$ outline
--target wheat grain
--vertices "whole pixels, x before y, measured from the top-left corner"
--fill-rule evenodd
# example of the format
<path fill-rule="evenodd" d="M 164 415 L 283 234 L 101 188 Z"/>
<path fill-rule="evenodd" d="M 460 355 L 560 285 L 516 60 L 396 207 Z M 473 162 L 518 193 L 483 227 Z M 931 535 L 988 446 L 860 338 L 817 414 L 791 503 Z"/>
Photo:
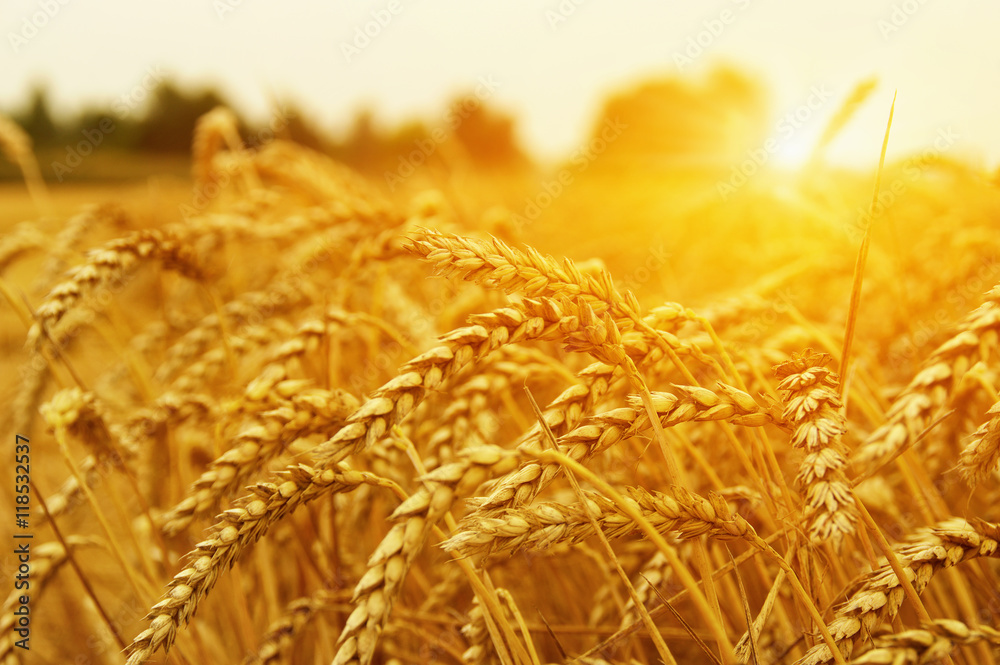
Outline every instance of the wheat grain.
<path fill-rule="evenodd" d="M 411 496 L 393 512 L 390 519 L 401 520 L 390 529 L 368 561 L 368 570 L 355 587 L 353 600 L 355 609 L 347 620 L 338 641 L 338 652 L 333 662 L 337 665 L 356 662 L 366 664 L 371 661 L 377 640 L 400 592 L 402 583 L 413 561 L 422 549 L 433 528 L 451 508 L 456 496 L 467 494 L 489 476 L 509 470 L 516 460 L 501 449 L 486 446 L 464 450 L 457 461 L 434 470 L 422 478 L 426 486 Z"/>
<path fill-rule="evenodd" d="M 340 467 L 321 469 L 300 465 L 280 472 L 281 484 L 259 483 L 252 489 L 252 499 L 223 513 L 222 519 L 187 558 L 187 567 L 175 575 L 164 598 L 152 608 L 147 617 L 151 625 L 135 637 L 128 650 L 128 665 L 144 663 L 161 646 L 167 651 L 175 639 L 178 628 L 189 621 L 203 597 L 209 593 L 221 573 L 228 568 L 275 523 L 302 504 L 323 496 L 350 491 L 363 484 L 386 486 L 385 481 L 373 475 Z"/>
<path fill-rule="evenodd" d="M 930 422 L 935 412 L 945 405 L 951 393 L 967 370 L 978 361 L 988 359 L 990 347 L 995 346 L 1000 326 L 1000 287 L 994 287 L 987 295 L 985 302 L 965 318 L 953 336 L 934 350 L 922 364 L 920 370 L 894 402 L 886 415 L 886 422 L 873 432 L 856 452 L 856 460 L 869 466 L 889 456 L 917 438 Z"/>
<path fill-rule="evenodd" d="M 1000 529 L 997 525 L 977 520 L 970 522 L 954 519 L 915 534 L 910 543 L 895 550 L 905 566 L 904 570 L 917 592 L 921 591 L 939 570 L 952 567 L 972 558 L 1000 556 L 998 549 Z M 850 655 L 857 639 L 865 639 L 885 620 L 896 615 L 903 601 L 904 593 L 899 579 L 889 564 L 885 563 L 864 577 L 861 586 L 837 612 L 835 619 L 827 626 L 845 657 Z M 827 645 L 818 645 L 797 661 L 795 665 L 818 665 L 832 661 L 831 653 Z"/>
<path fill-rule="evenodd" d="M 498 552 L 515 553 L 523 549 L 542 550 L 560 542 L 578 543 L 594 534 L 587 512 L 588 508 L 608 538 L 619 538 L 640 530 L 634 520 L 611 500 L 598 494 L 587 494 L 588 506 L 545 503 L 533 506 L 506 509 L 496 518 L 473 518 L 466 521 L 468 526 L 443 544 L 444 548 L 465 555 L 490 555 Z M 681 488 L 676 488 L 669 494 L 648 492 L 639 488 L 630 488 L 628 496 L 640 513 L 661 533 L 672 532 L 683 538 L 692 538 L 706 534 L 719 538 L 739 538 L 754 534 L 753 528 L 740 516 L 734 515 L 717 494 L 705 499 Z"/>
<path fill-rule="evenodd" d="M 815 512 L 808 517 L 810 539 L 816 544 L 830 540 L 838 547 L 844 536 L 854 532 L 856 516 L 848 479 L 844 473 L 846 448 L 840 440 L 846 430 L 846 420 L 841 412 L 842 404 L 838 393 L 839 377 L 823 365 L 831 361 L 829 354 L 817 354 L 809 351 L 775 367 L 775 374 L 780 380 L 777 389 L 784 392 L 786 405 L 783 417 L 796 426 L 791 440 L 795 447 L 804 450 L 806 454 L 800 465 L 797 481 L 806 492 L 806 504 Z"/>
<path fill-rule="evenodd" d="M 973 485 L 982 481 L 990 474 L 997 470 L 998 462 L 1000 462 L 1000 402 L 996 402 L 986 413 L 991 418 L 983 423 L 976 431 L 972 440 L 961 453 L 959 464 L 959 469 L 966 481 Z"/>
<path fill-rule="evenodd" d="M 938 662 L 948 655 L 958 645 L 971 645 L 980 642 L 985 642 L 993 646 L 1000 646 L 1000 632 L 988 626 L 970 626 L 953 619 L 938 619 L 920 629 L 913 629 L 874 638 L 875 647 L 861 656 L 852 660 L 850 665 L 919 665 Z"/>

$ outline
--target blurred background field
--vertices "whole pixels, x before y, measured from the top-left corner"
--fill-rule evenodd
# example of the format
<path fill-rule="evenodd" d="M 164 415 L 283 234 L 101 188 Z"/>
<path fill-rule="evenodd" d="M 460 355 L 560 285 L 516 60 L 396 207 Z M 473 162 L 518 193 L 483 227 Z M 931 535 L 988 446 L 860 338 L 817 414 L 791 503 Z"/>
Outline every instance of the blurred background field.
<path fill-rule="evenodd" d="M 362 108 L 339 134 L 323 129 L 315 117 L 290 103 L 276 102 L 267 122 L 239 121 L 244 148 L 253 151 L 276 139 L 292 141 L 354 169 L 401 207 L 427 189 L 441 191 L 465 225 L 483 225 L 501 238 L 525 241 L 552 255 L 603 261 L 645 304 L 654 305 L 665 297 L 693 305 L 744 293 L 759 281 L 817 279 L 850 265 L 866 221 L 878 144 L 869 145 L 870 163 L 865 169 L 826 159 L 881 88 L 875 79 L 859 79 L 853 89 L 830 97 L 823 120 L 811 119 L 809 143 L 796 134 L 792 115 L 780 116 L 769 99 L 767 81 L 731 65 L 717 65 L 697 75 L 664 74 L 618 89 L 602 103 L 590 127 L 567 154 L 544 160 L 521 139 L 520 118 L 471 89 L 441 102 L 436 113 L 393 124 L 380 118 L 377 109 Z M 52 198 L 52 213 L 42 225 L 72 214 L 85 204 L 113 200 L 154 223 L 166 223 L 191 204 L 191 140 L 198 117 L 221 105 L 239 112 L 219 90 L 186 87 L 161 79 L 125 117 L 113 105 L 57 118 L 45 87 L 36 87 L 10 115 L 27 133 Z M 891 142 L 878 211 L 886 220 L 875 228 L 875 264 L 893 288 L 889 304 L 903 321 L 908 307 L 925 307 L 942 272 L 923 256 L 956 230 L 989 218 L 996 210 L 997 171 L 982 168 L 955 152 L 954 139 L 942 142 L 934 135 L 920 151 L 898 154 Z M 38 215 L 15 163 L 0 162 L 0 185 L 4 198 L 0 221 L 7 229 Z M 802 299 L 801 308 L 844 306 Z M 878 323 L 862 319 L 862 331 Z"/>

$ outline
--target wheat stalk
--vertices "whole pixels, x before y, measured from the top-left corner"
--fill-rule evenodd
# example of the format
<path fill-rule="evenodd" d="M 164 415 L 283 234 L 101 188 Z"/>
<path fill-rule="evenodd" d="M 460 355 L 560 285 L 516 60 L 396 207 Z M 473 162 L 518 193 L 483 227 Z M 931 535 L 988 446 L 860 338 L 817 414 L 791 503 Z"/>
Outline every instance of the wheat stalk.
<path fill-rule="evenodd" d="M 1000 459 L 1000 402 L 996 402 L 986 413 L 990 418 L 977 429 L 971 441 L 961 453 L 958 468 L 963 477 L 972 485 L 979 483 L 996 470 Z"/>
<path fill-rule="evenodd" d="M 893 403 L 886 415 L 886 422 L 873 432 L 855 454 L 855 460 L 870 466 L 914 442 L 928 425 L 936 412 L 944 406 L 966 371 L 977 362 L 988 360 L 990 347 L 994 344 L 1000 325 L 1000 287 L 994 287 L 987 295 L 986 301 L 966 317 L 953 336 L 934 350 L 923 362 L 919 371 Z"/>
<path fill-rule="evenodd" d="M 442 547 L 465 556 L 494 554 L 500 552 L 513 554 L 521 550 L 543 550 L 560 543 L 578 543 L 594 534 L 587 511 L 594 515 L 607 539 L 619 538 L 640 531 L 635 521 L 613 501 L 598 494 L 588 493 L 588 505 L 565 505 L 547 502 L 536 505 L 505 509 L 495 518 L 471 518 L 465 521 L 466 527 L 443 543 Z M 683 538 L 694 538 L 705 534 L 719 538 L 741 538 L 754 533 L 753 528 L 741 517 L 733 514 L 717 494 L 705 499 L 682 488 L 675 488 L 669 493 L 651 493 L 640 488 L 629 488 L 627 496 L 634 504 L 635 509 L 660 533 L 674 533 Z"/>
<path fill-rule="evenodd" d="M 938 662 L 952 652 L 957 645 L 971 645 L 984 642 L 994 647 L 1000 646 L 1000 632 L 990 626 L 970 626 L 953 619 L 937 619 L 919 629 L 906 630 L 896 633 L 877 637 L 873 640 L 874 648 L 859 657 L 852 660 L 850 665 L 921 665 Z"/>
<path fill-rule="evenodd" d="M 80 301 L 85 295 L 103 285 L 122 282 L 144 262 L 157 257 L 167 268 L 175 269 L 197 280 L 200 274 L 197 261 L 190 247 L 173 235 L 157 230 L 144 230 L 124 239 L 112 241 L 99 250 L 90 253 L 85 263 L 71 271 L 70 278 L 53 288 L 45 300 L 36 310 L 37 322 L 28 333 L 28 345 L 37 348 L 43 339 L 43 329 L 53 329 Z"/>
<path fill-rule="evenodd" d="M 904 573 L 918 593 L 925 588 L 935 573 L 973 558 L 999 556 L 1000 526 L 979 520 L 967 521 L 953 519 L 913 535 L 910 543 L 897 548 L 896 553 L 905 566 Z M 861 586 L 844 605 L 838 608 L 834 620 L 827 625 L 842 654 L 849 657 L 858 638 L 865 639 L 886 620 L 896 615 L 905 596 L 900 580 L 889 564 L 885 563 L 862 579 Z M 797 661 L 795 665 L 818 665 L 832 661 L 830 649 L 825 645 L 818 645 Z"/>
<path fill-rule="evenodd" d="M 225 512 L 209 534 L 186 559 L 187 566 L 174 576 L 163 599 L 152 607 L 146 618 L 150 623 L 149 627 L 138 634 L 129 646 L 127 665 L 138 665 L 145 662 L 160 647 L 168 650 L 175 639 L 177 630 L 191 619 L 199 603 L 210 591 L 220 575 L 272 526 L 299 506 L 320 497 L 355 490 L 359 485 L 390 486 L 385 480 L 371 474 L 336 466 L 319 470 L 301 464 L 279 473 L 281 484 L 259 483 L 252 489 L 249 500 Z"/>

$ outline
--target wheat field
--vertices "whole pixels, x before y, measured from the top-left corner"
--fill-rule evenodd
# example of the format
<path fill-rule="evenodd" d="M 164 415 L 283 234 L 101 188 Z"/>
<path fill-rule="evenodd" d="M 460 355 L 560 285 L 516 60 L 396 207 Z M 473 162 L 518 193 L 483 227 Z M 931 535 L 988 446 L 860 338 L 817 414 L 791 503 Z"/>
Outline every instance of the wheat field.
<path fill-rule="evenodd" d="M 321 155 L 280 139 L 246 151 L 230 114 L 220 109 L 201 119 L 194 140 L 192 204 L 152 210 L 108 199 L 57 216 L 18 127 L 2 125 L 4 155 L 21 166 L 37 212 L 0 238 L 6 438 L 30 459 L 30 479 L 2 482 L 8 506 L 29 495 L 26 528 L 5 517 L 4 533 L 30 533 L 30 586 L 16 589 L 17 551 L 2 558 L 6 599 L 0 624 L 0 663 L 36 663 L 504 663 L 990 664 L 1000 662 L 999 477 L 1000 199 L 996 183 L 967 165 L 940 157 L 889 160 L 878 174 L 885 197 L 872 201 L 873 174 L 849 178 L 817 170 L 775 188 L 763 177 L 730 200 L 694 204 L 668 228 L 659 223 L 670 197 L 652 200 L 648 173 L 615 178 L 595 168 L 547 212 L 547 223 L 522 224 L 483 187 L 433 188 L 419 181 L 390 198 L 374 182 Z M 16 646 L 25 638 L 22 607 L 29 607 L 31 651 Z M 606 244 L 601 260 L 585 254 Z"/>

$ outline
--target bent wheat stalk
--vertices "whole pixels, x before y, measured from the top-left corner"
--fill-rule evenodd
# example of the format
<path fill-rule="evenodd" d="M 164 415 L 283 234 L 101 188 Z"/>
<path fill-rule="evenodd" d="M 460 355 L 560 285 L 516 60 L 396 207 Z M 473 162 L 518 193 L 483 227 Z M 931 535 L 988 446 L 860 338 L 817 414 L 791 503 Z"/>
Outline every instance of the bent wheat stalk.
<path fill-rule="evenodd" d="M 999 556 L 1000 525 L 976 519 L 969 522 L 958 519 L 952 519 L 914 534 L 910 543 L 900 547 L 895 551 L 904 564 L 905 574 L 919 594 L 937 572 L 974 558 Z M 867 639 L 880 624 L 896 615 L 903 601 L 905 594 L 899 579 L 889 563 L 884 563 L 880 568 L 864 576 L 861 586 L 837 612 L 833 621 L 828 624 L 827 628 L 836 641 L 840 654 L 850 656 L 858 639 Z M 828 646 L 822 643 L 810 650 L 796 665 L 819 665 L 831 662 L 833 657 Z"/>
<path fill-rule="evenodd" d="M 958 469 L 966 481 L 973 486 L 984 480 L 997 469 L 1000 462 L 1000 402 L 996 402 L 986 413 L 991 417 L 976 430 L 972 440 L 961 453 Z"/>
<path fill-rule="evenodd" d="M 870 468 L 916 440 L 931 421 L 937 411 L 944 406 L 964 375 L 976 362 L 988 360 L 1000 329 L 1000 284 L 989 292 L 984 303 L 966 317 L 952 337 L 937 348 L 923 362 L 920 370 L 894 402 L 886 415 L 886 422 L 873 432 L 855 453 L 855 460 Z"/>
<path fill-rule="evenodd" d="M 219 576 L 241 557 L 250 546 L 266 533 L 268 529 L 302 504 L 323 496 L 352 491 L 361 485 L 392 487 L 391 483 L 373 474 L 348 469 L 341 466 L 319 469 L 299 464 L 278 474 L 279 483 L 259 483 L 238 507 L 227 510 L 209 534 L 186 559 L 186 567 L 175 575 L 164 598 L 152 607 L 146 619 L 150 621 L 149 627 L 137 635 L 129 646 L 127 665 L 138 665 L 145 662 L 160 646 L 168 651 L 176 636 L 177 630 L 191 619 L 201 599 L 210 592 Z"/>
<path fill-rule="evenodd" d="M 608 539 L 620 538 L 640 531 L 635 521 L 612 500 L 595 493 L 586 493 L 587 507 L 580 504 L 566 505 L 548 502 L 530 506 L 505 509 L 499 517 L 469 520 L 465 529 L 454 535 L 440 546 L 465 556 L 502 553 L 513 554 L 523 550 L 543 550 L 560 543 L 578 543 L 594 535 L 593 523 L 588 515 L 588 509 Z M 707 501 L 682 488 L 674 487 L 669 493 L 653 492 L 630 486 L 626 496 L 633 506 L 659 533 L 674 533 L 685 540 L 707 534 L 712 537 L 726 539 L 748 537 L 754 530 L 740 515 L 734 515 L 722 499 L 714 494 Z"/>
<path fill-rule="evenodd" d="M 918 629 L 913 629 L 874 638 L 874 648 L 863 655 L 850 661 L 850 665 L 921 665 L 938 662 L 949 654 L 959 645 L 972 645 L 983 642 L 995 648 L 1000 645 L 1000 631 L 988 626 L 970 626 L 953 619 L 937 619 Z"/>
<path fill-rule="evenodd" d="M 213 529 L 213 536 L 188 556 L 194 566 L 176 574 L 165 597 L 148 615 L 152 625 L 133 640 L 128 665 L 143 663 L 160 645 L 168 649 L 180 624 L 188 621 L 201 598 L 214 586 L 217 576 L 288 512 L 301 504 L 321 496 L 350 490 L 362 483 L 386 483 L 376 477 L 344 471 L 334 477 L 322 475 L 348 456 L 376 443 L 392 425 L 402 420 L 426 394 L 474 360 L 505 344 L 548 337 L 577 328 L 578 322 L 574 317 L 563 317 L 554 301 L 523 301 L 521 309 L 505 308 L 474 318 L 478 325 L 456 330 L 443 338 L 444 344 L 412 360 L 402 368 L 399 375 L 381 387 L 369 401 L 348 418 L 349 423 L 331 439 L 313 450 L 321 469 L 298 466 L 288 467 L 284 473 L 290 479 L 281 486 L 286 493 L 281 495 L 277 486 L 260 484 L 237 508 L 227 511 Z"/>

